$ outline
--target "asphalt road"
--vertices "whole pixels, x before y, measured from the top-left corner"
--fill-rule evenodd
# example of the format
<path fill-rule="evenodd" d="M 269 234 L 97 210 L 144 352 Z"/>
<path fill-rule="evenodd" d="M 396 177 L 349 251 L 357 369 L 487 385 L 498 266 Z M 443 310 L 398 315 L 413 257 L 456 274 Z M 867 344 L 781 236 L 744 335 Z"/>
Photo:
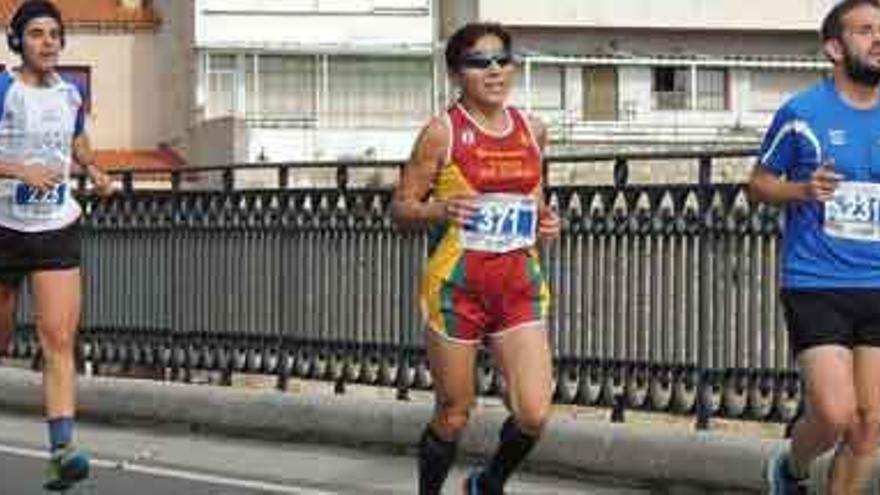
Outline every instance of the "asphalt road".
<path fill-rule="evenodd" d="M 93 476 L 68 493 L 76 494 L 125 495 L 250 495 L 255 494 L 344 495 L 415 494 L 414 461 L 410 456 L 338 447 L 236 439 L 144 426 L 113 426 L 80 424 L 77 431 L 77 441 L 90 452 L 93 458 Z M 40 418 L 0 413 L 0 495 L 43 494 L 40 484 L 44 460 L 45 428 Z M 647 495 L 651 490 L 612 482 L 590 482 L 524 473 L 516 477 L 508 487 L 511 495 L 539 494 L 544 495 Z M 468 460 L 463 460 L 452 475 L 445 494 L 460 493 L 459 482 L 466 474 Z"/>

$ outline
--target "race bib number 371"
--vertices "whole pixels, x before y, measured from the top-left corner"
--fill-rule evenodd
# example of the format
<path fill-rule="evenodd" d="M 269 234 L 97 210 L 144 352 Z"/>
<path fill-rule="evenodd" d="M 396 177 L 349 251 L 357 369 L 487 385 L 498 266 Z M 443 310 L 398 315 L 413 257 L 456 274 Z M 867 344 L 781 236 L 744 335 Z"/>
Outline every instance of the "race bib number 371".
<path fill-rule="evenodd" d="M 533 198 L 521 195 L 501 194 L 485 194 L 477 198 L 477 214 L 462 228 L 460 240 L 463 248 L 468 250 L 501 253 L 529 247 L 536 243 L 537 206 Z"/>
<path fill-rule="evenodd" d="M 827 234 L 834 237 L 849 239 L 871 241 L 880 241 L 880 184 L 865 182 L 842 182 L 836 190 L 831 200 L 825 203 L 825 212 L 824 229 Z"/>

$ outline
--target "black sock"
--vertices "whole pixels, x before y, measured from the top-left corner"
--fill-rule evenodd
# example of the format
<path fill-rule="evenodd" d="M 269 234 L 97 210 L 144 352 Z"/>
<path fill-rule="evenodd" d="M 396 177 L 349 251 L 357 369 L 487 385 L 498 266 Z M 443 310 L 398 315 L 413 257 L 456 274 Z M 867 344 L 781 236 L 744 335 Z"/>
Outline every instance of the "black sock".
<path fill-rule="evenodd" d="M 488 466 L 481 475 L 482 487 L 488 495 L 502 494 L 504 485 L 512 473 L 532 450 L 537 441 L 538 437 L 528 435 L 519 429 L 512 417 L 508 417 L 501 429 L 499 446 Z"/>
<path fill-rule="evenodd" d="M 420 439 L 418 448 L 419 454 L 419 495 L 439 495 L 444 482 L 455 459 L 457 451 L 458 441 L 445 441 L 436 435 L 429 424 L 425 429 Z"/>

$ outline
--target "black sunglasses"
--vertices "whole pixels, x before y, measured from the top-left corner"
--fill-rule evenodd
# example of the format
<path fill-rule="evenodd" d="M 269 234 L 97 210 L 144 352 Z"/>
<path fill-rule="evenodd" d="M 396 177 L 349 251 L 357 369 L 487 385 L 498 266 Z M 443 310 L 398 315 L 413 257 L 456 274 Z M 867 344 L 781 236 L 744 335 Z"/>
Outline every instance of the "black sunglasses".
<path fill-rule="evenodd" d="M 515 60 L 513 55 L 508 52 L 501 52 L 489 54 L 479 53 L 480 52 L 467 54 L 462 58 L 460 66 L 463 68 L 474 69 L 485 69 L 489 67 L 494 63 L 500 67 L 504 67 L 514 62 Z"/>

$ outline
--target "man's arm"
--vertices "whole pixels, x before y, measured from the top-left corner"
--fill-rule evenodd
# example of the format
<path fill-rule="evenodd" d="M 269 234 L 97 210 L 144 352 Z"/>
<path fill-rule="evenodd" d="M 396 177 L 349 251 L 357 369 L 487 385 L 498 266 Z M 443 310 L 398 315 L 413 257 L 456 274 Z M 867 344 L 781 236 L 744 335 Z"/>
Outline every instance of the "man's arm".
<path fill-rule="evenodd" d="M 816 169 L 812 174 L 809 182 L 791 182 L 778 176 L 763 165 L 757 164 L 753 170 L 748 187 L 750 197 L 754 200 L 780 205 L 795 201 L 807 201 L 811 200 L 826 201 L 831 198 L 842 176 L 834 172 L 830 167 L 822 166 Z"/>
<path fill-rule="evenodd" d="M 95 156 L 90 144 L 90 141 L 87 134 L 83 132 L 74 138 L 73 143 L 73 158 L 80 166 L 92 181 L 98 194 L 102 196 L 106 196 L 112 194 L 113 190 L 113 184 L 110 177 L 95 165 Z"/>

